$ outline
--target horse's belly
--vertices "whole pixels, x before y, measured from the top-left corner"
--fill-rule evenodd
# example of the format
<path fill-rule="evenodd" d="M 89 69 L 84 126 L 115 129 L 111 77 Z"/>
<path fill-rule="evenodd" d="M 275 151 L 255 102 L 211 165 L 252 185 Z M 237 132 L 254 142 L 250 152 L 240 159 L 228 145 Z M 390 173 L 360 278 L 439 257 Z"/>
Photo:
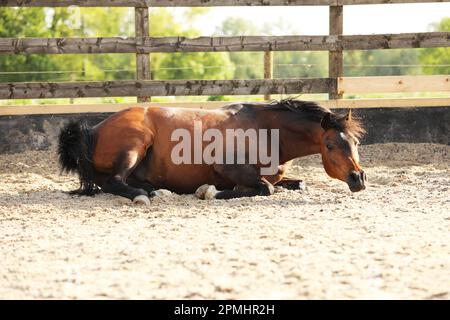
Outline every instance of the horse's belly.
<path fill-rule="evenodd" d="M 204 184 L 216 184 L 215 177 L 212 166 L 204 165 L 184 164 L 176 165 L 171 162 L 164 162 L 156 157 L 152 159 L 147 167 L 147 179 L 154 187 L 167 189 L 179 193 L 194 193 L 198 187 Z"/>
<path fill-rule="evenodd" d="M 157 150 L 152 150 L 151 155 L 143 160 L 145 163 L 141 164 L 145 169 L 141 171 L 140 178 L 146 180 L 151 183 L 154 187 L 158 188 L 167 189 L 179 193 L 193 193 L 202 185 L 206 184 L 215 185 L 219 190 L 226 189 L 231 189 L 236 185 L 225 177 L 221 177 L 214 173 L 213 165 L 201 164 L 183 164 L 177 165 L 172 162 L 170 158 L 161 157 Z M 278 174 L 264 177 L 271 183 L 274 184 L 282 179 L 286 170 L 286 166 L 281 165 Z"/>

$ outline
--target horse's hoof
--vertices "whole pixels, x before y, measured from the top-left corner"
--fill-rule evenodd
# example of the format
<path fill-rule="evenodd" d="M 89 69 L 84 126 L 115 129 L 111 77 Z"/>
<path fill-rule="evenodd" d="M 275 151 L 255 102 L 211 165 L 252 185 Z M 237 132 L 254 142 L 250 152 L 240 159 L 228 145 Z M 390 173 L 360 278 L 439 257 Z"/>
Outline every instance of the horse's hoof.
<path fill-rule="evenodd" d="M 216 194 L 217 196 L 218 191 L 214 185 L 210 185 L 207 189 L 204 196 L 204 199 L 207 200 L 215 199 Z"/>
<path fill-rule="evenodd" d="M 307 190 L 306 189 L 306 184 L 302 179 L 300 182 L 299 180 L 298 190 L 303 191 Z"/>
<path fill-rule="evenodd" d="M 133 200 L 133 203 L 140 205 L 150 205 L 150 201 L 148 197 L 144 195 L 138 195 L 140 196 L 136 196 Z"/>
<path fill-rule="evenodd" d="M 151 192 L 150 195 L 152 197 L 160 197 L 171 196 L 172 194 L 172 192 L 168 190 L 164 189 L 159 189 Z"/>
<path fill-rule="evenodd" d="M 196 197 L 203 200 L 207 200 L 214 199 L 216 194 L 218 193 L 218 192 L 214 185 L 212 185 L 204 184 L 197 189 L 195 193 Z"/>
<path fill-rule="evenodd" d="M 302 180 L 298 180 L 300 181 L 296 181 L 285 184 L 283 187 L 288 190 L 292 190 L 305 191 L 306 189 L 306 185 L 304 181 Z"/>
<path fill-rule="evenodd" d="M 195 191 L 195 196 L 200 199 L 204 200 L 205 198 L 205 194 L 209 186 L 208 184 L 205 184 L 201 186 Z"/>

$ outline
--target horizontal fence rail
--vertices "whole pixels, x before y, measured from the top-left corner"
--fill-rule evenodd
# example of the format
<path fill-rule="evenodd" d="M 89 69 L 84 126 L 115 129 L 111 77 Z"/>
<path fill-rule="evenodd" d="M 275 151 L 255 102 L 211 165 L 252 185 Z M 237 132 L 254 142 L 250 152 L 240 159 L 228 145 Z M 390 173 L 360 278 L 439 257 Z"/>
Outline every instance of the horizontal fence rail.
<path fill-rule="evenodd" d="M 142 106 L 154 106 L 203 109 L 216 109 L 227 105 L 239 103 L 238 101 L 234 102 L 226 101 L 220 101 L 216 102 L 164 102 L 160 103 L 156 102 L 150 103 L 125 103 L 103 104 L 49 105 L 50 104 L 36 105 L 6 106 L 0 107 L 0 116 L 28 115 L 45 114 L 65 114 L 88 113 L 111 113 L 133 107 Z M 323 100 L 315 101 L 324 107 L 338 109 L 357 108 L 399 108 L 422 107 L 435 107 L 450 106 L 450 98 L 400 98 L 396 99 L 387 98 L 383 99 L 349 99 Z"/>
<path fill-rule="evenodd" d="M 450 75 L 420 76 L 400 76 L 348 77 L 340 77 L 337 81 L 332 78 L 318 78 L 259 80 L 207 80 L 135 81 L 57 82 L 52 83 L 42 82 L 36 82 L 0 83 L 0 99 L 28 99 L 106 97 L 146 96 L 182 96 L 237 95 L 288 94 L 315 93 L 327 93 L 336 86 L 338 94 L 373 93 L 418 92 L 450 92 Z"/>
<path fill-rule="evenodd" d="M 425 48 L 450 47 L 450 32 L 426 32 L 422 33 L 388 34 L 370 35 L 312 36 L 254 36 L 232 37 L 200 37 L 196 38 L 176 37 L 131 37 L 127 38 L 119 37 L 97 38 L 0 38 L 0 54 L 88 54 L 111 53 L 141 53 L 164 52 L 226 52 L 249 51 L 310 51 L 388 49 L 409 48 Z"/>
<path fill-rule="evenodd" d="M 323 78 L 308 78 L 304 79 L 262 80 L 182 80 L 160 81 L 128 81 L 86 82 L 57 82 L 51 83 L 41 82 L 0 83 L 0 99 L 31 99 L 64 98 L 105 97 L 148 96 L 181 96 L 226 95 L 260 95 L 268 93 L 273 94 L 323 93 L 329 92 L 330 88 L 336 85 L 335 79 Z"/>
<path fill-rule="evenodd" d="M 418 76 L 387 76 L 365 77 L 347 77 L 338 79 L 338 91 L 340 94 L 351 93 L 365 94 L 370 93 L 396 93 L 401 92 L 405 93 L 416 92 L 450 92 L 450 75 Z"/>
<path fill-rule="evenodd" d="M 73 5 L 87 7 L 203 7 L 226 6 L 319 6 L 317 5 L 325 6 L 357 5 L 368 4 L 387 4 L 414 3 L 449 2 L 449 0 L 0 0 L 0 6 L 21 7 L 65 7 Z"/>

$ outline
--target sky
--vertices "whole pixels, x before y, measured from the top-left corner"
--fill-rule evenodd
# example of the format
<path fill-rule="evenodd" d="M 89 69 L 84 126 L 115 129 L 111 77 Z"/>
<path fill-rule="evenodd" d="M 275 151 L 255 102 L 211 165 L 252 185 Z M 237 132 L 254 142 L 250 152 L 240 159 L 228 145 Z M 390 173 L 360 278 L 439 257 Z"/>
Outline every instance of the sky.
<path fill-rule="evenodd" d="M 450 3 L 427 3 L 423 4 L 401 4 L 344 6 L 344 34 L 402 33 L 409 32 L 424 32 L 429 31 L 429 25 L 440 20 L 444 17 L 450 17 Z M 229 16 L 240 17 L 251 20 L 254 24 L 275 23 L 281 19 L 293 25 L 295 33 L 301 35 L 323 35 L 328 34 L 328 7 L 322 6 L 290 6 L 286 7 L 221 7 L 211 8 L 209 12 L 197 22 L 195 26 L 202 30 L 202 35 L 211 36 L 219 25 Z"/>

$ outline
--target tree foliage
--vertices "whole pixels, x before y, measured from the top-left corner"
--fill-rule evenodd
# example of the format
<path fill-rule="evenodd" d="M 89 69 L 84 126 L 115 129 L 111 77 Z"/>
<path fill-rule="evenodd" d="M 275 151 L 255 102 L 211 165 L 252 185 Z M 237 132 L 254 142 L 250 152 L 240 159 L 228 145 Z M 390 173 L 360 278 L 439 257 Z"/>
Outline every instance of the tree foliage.
<path fill-rule="evenodd" d="M 134 36 L 134 10 L 126 8 L 58 8 L 54 9 L 34 8 L 0 8 L 0 37 L 101 37 Z M 119 80 L 135 78 L 135 54 L 92 54 L 88 55 L 0 55 L 0 82 L 27 81 L 64 81 L 87 80 Z M 233 75 L 233 67 L 227 53 L 199 53 L 181 54 L 152 54 L 150 59 L 153 79 L 227 79 Z M 186 36 L 191 37 L 198 36 L 200 32 L 191 26 L 194 21 L 205 12 L 205 8 L 194 8 L 186 11 L 184 18 L 189 23 L 183 24 L 177 21 L 170 11 L 164 8 L 150 10 L 150 36 Z M 206 66 L 216 66 L 211 68 Z"/>
<path fill-rule="evenodd" d="M 419 60 L 422 65 L 424 65 L 423 70 L 423 74 L 450 74 L 450 48 L 431 48 L 427 49 L 423 49 L 419 56 Z M 442 19 L 439 23 L 433 24 L 431 27 L 433 31 L 450 32 L 450 17 Z M 436 67 L 429 67 L 434 65 Z"/>
<path fill-rule="evenodd" d="M 134 36 L 134 9 L 130 8 L 9 8 L 1 7 L 0 12 L 0 37 L 99 37 Z M 0 82 L 27 81 L 123 80 L 135 78 L 135 54 L 51 55 L 37 55 L 0 55 Z M 254 79 L 263 77 L 263 52 L 234 52 L 232 53 L 164 53 L 151 55 L 152 79 Z M 346 51 L 344 55 L 345 76 L 421 74 L 449 74 L 450 48 L 433 48 L 429 49 Z M 275 52 L 274 57 L 274 78 L 326 77 L 328 72 L 328 52 Z M 174 16 L 167 8 L 152 8 L 150 12 L 150 34 L 155 37 L 170 36 L 196 37 L 202 33 L 193 26 L 196 20 L 207 12 L 207 8 L 193 8 L 185 10 L 183 16 Z M 292 25 L 285 21 L 270 25 L 266 24 L 258 25 L 248 19 L 229 17 L 216 31 L 216 35 L 229 36 L 288 34 L 300 34 Z M 431 27 L 433 31 L 450 31 L 450 18 L 445 18 Z"/>
<path fill-rule="evenodd" d="M 327 70 L 327 52 L 274 52 L 274 78 L 324 77 Z M 216 32 L 218 35 L 225 36 L 273 35 L 274 34 L 296 34 L 293 26 L 285 21 L 280 21 L 274 25 L 264 24 L 259 27 L 250 20 L 237 17 L 232 17 L 225 20 Z M 243 79 L 250 79 L 263 78 L 263 60 L 264 54 L 259 52 L 232 52 L 229 57 L 235 66 L 234 78 Z"/>
<path fill-rule="evenodd" d="M 420 67 L 416 66 L 418 65 L 417 51 L 413 49 L 394 49 L 390 50 L 376 50 L 354 51 L 348 51 L 344 53 L 344 76 L 382 76 L 397 75 L 420 74 Z"/>
<path fill-rule="evenodd" d="M 8 8 L 2 7 L 0 10 L 0 37 L 34 37 L 70 36 L 74 33 L 67 24 L 68 14 L 62 9 L 26 8 Z M 43 73 L 27 73 L 27 71 L 61 71 L 73 69 L 72 59 L 67 59 L 60 56 L 40 55 L 0 55 L 0 73 L 0 81 L 4 82 L 11 81 L 33 81 L 46 80 L 49 74 Z M 17 74 L 10 74 L 7 72 L 24 72 Z"/>

